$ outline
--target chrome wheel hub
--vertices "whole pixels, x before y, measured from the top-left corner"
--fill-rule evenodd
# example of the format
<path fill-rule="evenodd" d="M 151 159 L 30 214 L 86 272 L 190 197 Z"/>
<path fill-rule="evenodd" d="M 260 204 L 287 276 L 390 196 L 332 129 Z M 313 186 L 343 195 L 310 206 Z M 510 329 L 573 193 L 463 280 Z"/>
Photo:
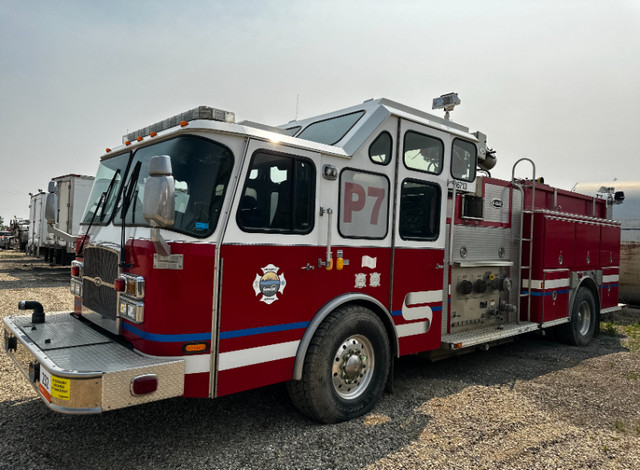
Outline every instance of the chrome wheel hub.
<path fill-rule="evenodd" d="M 585 301 L 580 304 L 575 321 L 576 321 L 576 326 L 579 334 L 584 336 L 588 333 L 592 319 L 592 314 L 591 309 L 589 304 Z"/>
<path fill-rule="evenodd" d="M 343 399 L 353 399 L 359 397 L 367 388 L 371 380 L 375 364 L 374 362 L 373 349 L 368 339 L 359 335 L 355 335 L 345 340 L 339 347 L 334 356 L 332 371 L 332 381 L 335 392 Z"/>

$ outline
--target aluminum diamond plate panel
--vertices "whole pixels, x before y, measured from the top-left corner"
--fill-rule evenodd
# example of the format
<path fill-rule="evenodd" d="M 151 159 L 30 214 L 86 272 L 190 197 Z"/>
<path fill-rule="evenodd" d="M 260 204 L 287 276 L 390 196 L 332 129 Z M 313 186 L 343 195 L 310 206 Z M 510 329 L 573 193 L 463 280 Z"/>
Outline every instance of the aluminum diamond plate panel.
<path fill-rule="evenodd" d="M 452 252 L 452 257 L 455 262 L 507 261 L 511 261 L 517 252 L 511 240 L 511 229 L 495 227 L 467 226 L 462 226 L 456 225 L 454 229 L 454 236 Z M 466 255 L 463 259 L 461 255 L 461 250 L 464 246 Z M 503 257 L 499 256 L 502 248 L 504 250 Z"/>
<path fill-rule="evenodd" d="M 502 339 L 522 334 L 527 332 L 534 331 L 539 329 L 539 324 L 531 322 L 522 322 L 520 323 L 504 324 L 499 327 L 491 327 L 451 334 L 443 335 L 442 340 L 442 345 L 451 345 L 461 343 L 460 349 L 472 346 Z"/>
<path fill-rule="evenodd" d="M 16 322 L 24 333 L 42 350 L 48 350 L 71 347 L 111 342 L 108 338 L 89 328 L 76 319 L 72 318 L 71 315 L 51 315 L 47 314 L 45 318 L 45 323 L 34 325 L 30 322 L 30 317 L 22 318 Z"/>
<path fill-rule="evenodd" d="M 487 183 L 484 187 L 484 205 L 483 212 L 485 221 L 505 224 L 509 223 L 510 213 L 510 189 L 509 187 Z M 499 204 L 495 203 L 499 200 Z"/>
<path fill-rule="evenodd" d="M 57 350 L 47 351 L 49 358 L 57 365 L 64 370 L 73 371 L 98 371 L 106 373 L 167 363 L 167 361 L 160 358 L 155 358 L 143 356 L 117 343 L 111 342 L 110 343 L 58 349 Z"/>
<path fill-rule="evenodd" d="M 184 391 L 184 361 L 176 361 L 171 363 L 125 370 L 103 375 L 102 404 L 104 410 L 111 410 L 183 395 Z M 130 390 L 132 379 L 144 374 L 155 374 L 158 378 L 158 389 L 151 394 L 139 396 L 133 396 Z"/>

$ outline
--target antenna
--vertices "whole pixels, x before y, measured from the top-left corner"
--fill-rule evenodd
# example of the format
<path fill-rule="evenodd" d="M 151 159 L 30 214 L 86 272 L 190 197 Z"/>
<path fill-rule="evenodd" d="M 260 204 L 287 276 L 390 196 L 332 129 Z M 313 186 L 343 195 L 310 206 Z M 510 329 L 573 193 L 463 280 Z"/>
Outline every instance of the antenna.
<path fill-rule="evenodd" d="M 297 93 L 296 106 L 295 119 L 293 120 L 297 121 L 298 120 L 299 102 L 300 95 L 298 94 Z"/>

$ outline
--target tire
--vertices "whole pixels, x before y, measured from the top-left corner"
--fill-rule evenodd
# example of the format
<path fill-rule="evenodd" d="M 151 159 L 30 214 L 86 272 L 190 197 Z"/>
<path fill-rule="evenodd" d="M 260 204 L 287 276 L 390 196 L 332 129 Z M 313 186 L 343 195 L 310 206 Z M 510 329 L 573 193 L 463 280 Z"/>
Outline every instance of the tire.
<path fill-rule="evenodd" d="M 566 343 L 577 346 L 587 346 L 593 339 L 598 319 L 598 313 L 593 295 L 589 289 L 582 287 L 578 291 L 572 307 L 570 322 L 559 327 L 559 337 Z"/>
<path fill-rule="evenodd" d="M 381 320 L 370 310 L 360 306 L 346 306 L 338 309 L 330 314 L 318 328 L 309 346 L 304 362 L 302 379 L 290 381 L 288 385 L 289 393 L 294 404 L 303 414 L 323 423 L 337 423 L 364 415 L 372 409 L 383 393 L 389 372 L 390 356 L 389 338 Z"/>

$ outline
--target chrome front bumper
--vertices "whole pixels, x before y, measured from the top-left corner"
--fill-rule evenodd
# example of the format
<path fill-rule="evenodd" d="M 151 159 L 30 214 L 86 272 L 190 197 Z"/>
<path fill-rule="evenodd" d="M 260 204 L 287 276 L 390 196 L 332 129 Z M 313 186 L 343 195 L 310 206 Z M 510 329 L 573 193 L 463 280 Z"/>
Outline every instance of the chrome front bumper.
<path fill-rule="evenodd" d="M 145 356 L 118 343 L 66 312 L 46 314 L 45 323 L 35 324 L 31 323 L 31 314 L 4 318 L 4 350 L 14 361 L 22 373 L 49 407 L 58 412 L 80 414 L 97 413 L 183 395 L 185 364 L 183 360 Z M 142 395 L 133 395 L 132 386 L 133 379 L 154 374 L 157 378 L 157 391 Z"/>

